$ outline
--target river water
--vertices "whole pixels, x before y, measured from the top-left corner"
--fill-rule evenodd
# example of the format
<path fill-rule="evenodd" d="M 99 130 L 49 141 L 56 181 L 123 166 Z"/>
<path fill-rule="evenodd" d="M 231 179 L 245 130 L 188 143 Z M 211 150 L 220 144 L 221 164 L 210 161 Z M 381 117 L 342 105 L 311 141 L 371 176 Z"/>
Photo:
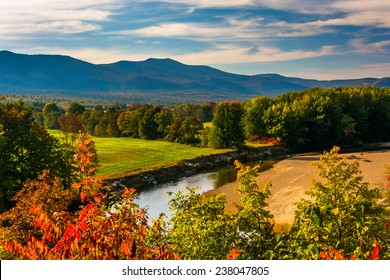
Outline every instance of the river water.
<path fill-rule="evenodd" d="M 171 213 L 168 202 L 173 198 L 167 193 L 175 193 L 179 191 L 186 193 L 187 191 L 186 187 L 194 188 L 198 188 L 197 192 L 201 193 L 216 189 L 228 183 L 234 182 L 236 180 L 237 170 L 232 166 L 222 168 L 211 172 L 198 174 L 188 177 L 184 177 L 176 182 L 171 182 L 159 185 L 156 185 L 142 191 L 136 199 L 135 202 L 139 204 L 142 207 L 148 209 L 149 219 L 157 219 L 162 212 L 169 218 L 171 217 Z M 260 171 L 267 170 L 281 159 L 269 159 L 267 160 L 263 160 L 260 165 Z M 252 163 L 247 163 L 247 165 L 256 165 L 260 162 L 254 162 Z"/>

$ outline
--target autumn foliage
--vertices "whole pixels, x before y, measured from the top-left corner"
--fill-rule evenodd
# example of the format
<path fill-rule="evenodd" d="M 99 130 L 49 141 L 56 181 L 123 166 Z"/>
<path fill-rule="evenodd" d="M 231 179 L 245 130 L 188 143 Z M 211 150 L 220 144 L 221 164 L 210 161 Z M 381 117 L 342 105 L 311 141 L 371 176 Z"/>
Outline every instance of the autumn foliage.
<path fill-rule="evenodd" d="M 179 259 L 177 255 L 170 251 L 162 233 L 164 227 L 161 218 L 154 222 L 152 226 L 148 225 L 146 209 L 141 208 L 133 201 L 135 189 L 126 189 L 122 195 L 122 200 L 120 204 L 106 205 L 105 200 L 106 196 L 102 191 L 105 184 L 101 178 L 89 176 L 94 169 L 90 167 L 90 159 L 94 155 L 88 152 L 87 145 L 91 140 L 84 134 L 80 143 L 80 152 L 76 155 L 80 160 L 80 168 L 84 176 L 83 181 L 74 185 L 75 189 L 80 189 L 80 198 L 83 203 L 82 209 L 74 213 L 68 211 L 56 212 L 48 212 L 44 207 L 37 205 L 31 207 L 31 214 L 35 215 L 34 227 L 40 229 L 42 234 L 38 237 L 30 235 L 24 243 L 14 240 L 3 243 L 8 250 L 24 259 L 51 259 L 55 260 L 64 259 L 111 259 Z"/>
<path fill-rule="evenodd" d="M 68 208 L 73 200 L 74 196 L 71 190 L 64 188 L 60 179 L 53 179 L 49 171 L 45 170 L 37 179 L 24 184 L 23 188 L 14 196 L 15 206 L 9 210 L 0 215 L 0 222 L 9 226 L 2 228 L 2 234 L 6 234 L 7 238 L 16 240 L 20 242 L 24 242 L 30 234 L 36 237 L 42 235 L 42 230 L 34 226 L 34 222 L 36 218 L 31 212 L 30 209 L 38 207 L 48 215 L 53 215 Z"/>
<path fill-rule="evenodd" d="M 328 252 L 321 252 L 320 254 L 320 258 L 324 260 L 346 260 L 346 258 L 339 252 L 333 248 L 330 248 L 326 251 Z M 372 260 L 378 260 L 380 259 L 379 255 L 380 247 L 380 246 L 377 242 L 374 247 L 372 251 L 371 255 L 369 259 Z M 355 256 L 353 254 L 350 259 L 352 260 L 356 260 Z"/>
<path fill-rule="evenodd" d="M 148 227 L 145 210 L 138 207 L 132 200 L 134 191 L 129 189 L 122 195 L 126 202 L 122 205 L 111 209 L 106 208 L 98 202 L 91 202 L 86 205 L 74 216 L 68 213 L 63 213 L 50 217 L 39 207 L 33 207 L 32 212 L 36 215 L 35 226 L 41 228 L 45 234 L 40 238 L 30 237 L 24 247 L 16 241 L 7 243 L 7 249 L 18 254 L 27 259 L 51 259 L 55 260 L 64 259 L 85 260 L 89 259 L 100 260 L 106 259 L 110 260 L 121 259 L 178 259 L 174 253 L 170 252 L 163 240 L 150 235 L 156 233 L 155 229 L 160 221 L 156 221 L 152 227 Z"/>
<path fill-rule="evenodd" d="M 119 194 L 113 192 L 103 178 L 95 175 L 96 165 L 92 139 L 86 134 L 81 134 L 78 141 L 78 149 L 75 157 L 78 162 L 80 180 L 69 189 L 64 188 L 60 180 L 53 178 L 46 170 L 37 179 L 26 183 L 14 198 L 16 207 L 0 215 L 1 227 L 0 249 L 3 256 L 5 250 L 12 254 L 8 258 L 37 260 L 153 260 L 204 259 L 319 259 L 328 260 L 367 259 L 376 260 L 389 258 L 389 242 L 388 213 L 385 206 L 380 205 L 381 195 L 378 189 L 370 190 L 359 174 L 358 163 L 348 163 L 345 157 L 339 158 L 337 147 L 324 154 L 316 165 L 323 180 L 319 182 L 314 181 L 312 190 L 308 192 L 311 200 L 300 200 L 292 230 L 285 234 L 275 232 L 273 216 L 268 209 L 267 200 L 270 196 L 271 183 L 259 188 L 254 178 L 257 170 L 236 161 L 238 186 L 237 191 L 242 197 L 234 212 L 226 210 L 225 196 L 197 194 L 193 188 L 186 194 L 176 193 L 169 204 L 174 212 L 169 224 L 161 217 L 155 221 L 149 222 L 147 211 L 135 203 L 136 190 L 124 188 Z"/>

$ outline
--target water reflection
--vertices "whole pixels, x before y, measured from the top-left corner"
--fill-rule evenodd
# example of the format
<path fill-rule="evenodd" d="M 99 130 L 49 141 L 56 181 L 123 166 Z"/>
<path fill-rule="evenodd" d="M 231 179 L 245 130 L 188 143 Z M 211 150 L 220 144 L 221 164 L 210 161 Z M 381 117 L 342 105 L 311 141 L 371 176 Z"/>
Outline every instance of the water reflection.
<path fill-rule="evenodd" d="M 161 213 L 165 213 L 169 219 L 171 215 L 168 203 L 172 197 L 168 193 L 170 192 L 175 193 L 179 191 L 186 192 L 186 187 L 194 188 L 198 186 L 197 192 L 201 193 L 218 188 L 228 183 L 234 182 L 236 180 L 237 172 L 233 166 L 222 168 L 216 171 L 212 172 L 194 175 L 190 177 L 185 177 L 176 182 L 171 182 L 164 184 L 154 186 L 141 192 L 136 201 L 140 206 L 148 209 L 149 217 L 151 219 L 157 219 Z M 275 159 L 273 160 L 267 160 L 261 163 L 260 166 L 261 167 L 260 171 L 268 169 L 279 160 Z M 260 164 L 256 162 L 249 165 Z"/>

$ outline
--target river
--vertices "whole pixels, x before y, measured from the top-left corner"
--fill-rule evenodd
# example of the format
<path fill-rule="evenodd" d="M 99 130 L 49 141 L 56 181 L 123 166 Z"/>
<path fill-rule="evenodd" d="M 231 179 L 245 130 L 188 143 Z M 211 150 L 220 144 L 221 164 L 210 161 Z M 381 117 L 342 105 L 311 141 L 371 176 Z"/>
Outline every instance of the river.
<path fill-rule="evenodd" d="M 197 192 L 201 193 L 216 189 L 236 180 L 237 170 L 232 166 L 222 168 L 211 172 L 198 174 L 188 177 L 184 177 L 176 182 L 171 182 L 159 185 L 156 185 L 142 191 L 135 200 L 140 206 L 148 209 L 149 219 L 157 219 L 162 212 L 169 218 L 171 217 L 171 213 L 168 202 L 173 197 L 167 193 L 175 193 L 179 191 L 186 193 L 187 187 L 194 188 L 198 188 Z M 269 159 L 267 160 L 263 160 L 260 165 L 260 171 L 267 170 L 281 159 Z M 255 165 L 260 163 L 258 161 L 254 163 L 247 163 L 247 165 Z"/>

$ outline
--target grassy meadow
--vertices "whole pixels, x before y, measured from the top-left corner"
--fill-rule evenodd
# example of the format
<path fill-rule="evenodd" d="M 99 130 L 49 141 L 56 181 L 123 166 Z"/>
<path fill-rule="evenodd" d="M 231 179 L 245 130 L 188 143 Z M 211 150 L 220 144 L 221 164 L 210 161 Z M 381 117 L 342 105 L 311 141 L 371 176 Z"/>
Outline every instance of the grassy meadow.
<path fill-rule="evenodd" d="M 223 153 L 229 151 L 225 149 L 219 150 L 208 148 L 202 148 L 181 144 L 164 141 L 153 140 L 153 141 L 129 138 L 108 138 L 92 137 L 93 141 L 95 142 L 98 156 L 100 162 L 100 166 L 98 174 L 103 176 L 108 179 L 118 178 L 133 174 L 138 172 L 156 169 L 163 167 L 171 166 L 182 160 L 191 159 L 201 156 Z M 61 139 L 63 136 L 59 130 L 49 130 L 50 134 Z"/>

